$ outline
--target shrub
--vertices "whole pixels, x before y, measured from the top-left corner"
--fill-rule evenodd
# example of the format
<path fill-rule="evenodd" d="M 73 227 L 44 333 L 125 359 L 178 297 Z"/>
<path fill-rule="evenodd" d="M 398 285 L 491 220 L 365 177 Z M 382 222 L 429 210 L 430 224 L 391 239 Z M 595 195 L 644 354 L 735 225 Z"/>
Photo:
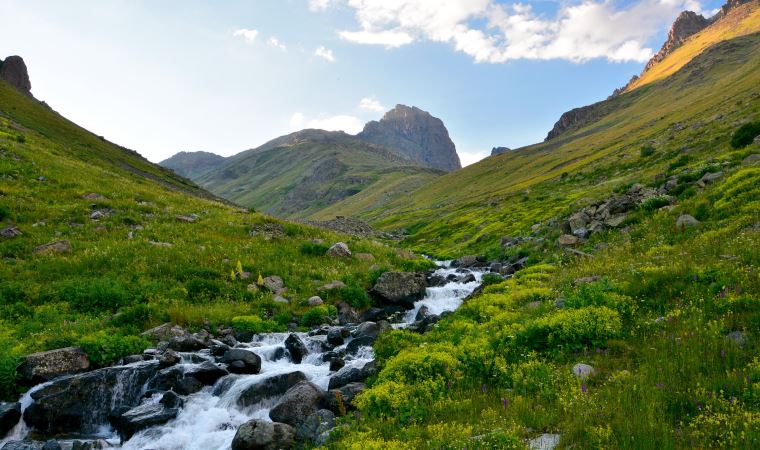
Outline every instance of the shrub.
<path fill-rule="evenodd" d="M 237 316 L 232 318 L 231 323 L 232 327 L 237 331 L 242 332 L 248 332 L 256 334 L 261 333 L 266 333 L 278 331 L 282 328 L 277 322 L 270 320 L 265 320 L 255 315 L 249 315 L 247 316 Z"/>
<path fill-rule="evenodd" d="M 732 136 L 730 144 L 733 148 L 737 149 L 745 147 L 752 143 L 755 138 L 760 135 L 760 122 L 752 122 L 743 125 L 736 130 Z"/>
<path fill-rule="evenodd" d="M 201 278 L 196 278 L 188 281 L 185 286 L 187 293 L 189 299 L 197 302 L 207 300 L 211 300 L 220 296 L 224 288 L 224 284 L 220 281 Z"/>
<path fill-rule="evenodd" d="M 571 376 L 568 371 L 560 371 L 552 364 L 533 359 L 528 361 L 512 365 L 510 372 L 512 380 L 512 388 L 516 394 L 532 397 L 540 397 L 547 400 L 555 400 L 563 389 L 571 384 Z"/>
<path fill-rule="evenodd" d="M 126 305 L 129 299 L 129 294 L 124 285 L 118 281 L 108 278 L 97 278 L 99 279 L 78 280 L 65 285 L 60 292 L 60 296 L 61 300 L 68 302 L 74 309 L 85 312 L 93 312 L 107 310 L 114 311 L 120 307 Z"/>
<path fill-rule="evenodd" d="M 20 134 L 16 135 L 16 141 L 19 143 L 25 143 L 26 141 L 26 137 L 23 135 Z"/>
<path fill-rule="evenodd" d="M 664 196 L 656 196 L 648 199 L 643 202 L 640 206 L 640 208 L 646 211 L 650 212 L 661 208 L 670 204 L 670 202 L 668 198 Z"/>
<path fill-rule="evenodd" d="M 318 256 L 322 256 L 326 253 L 329 248 L 326 244 L 308 241 L 301 244 L 299 248 L 300 252 L 305 255 Z"/>
<path fill-rule="evenodd" d="M 482 285 L 485 287 L 491 285 L 502 283 L 505 280 L 500 275 L 493 273 L 488 273 L 483 276 L 482 281 Z"/>
<path fill-rule="evenodd" d="M 0 221 L 5 220 L 11 218 L 11 212 L 10 208 L 6 205 L 0 205 Z"/>
<path fill-rule="evenodd" d="M 655 148 L 651 146 L 645 146 L 640 149 L 640 157 L 645 158 L 650 156 L 654 154 L 655 152 Z"/>
<path fill-rule="evenodd" d="M 617 312 L 604 306 L 600 307 L 591 306 L 579 309 L 562 310 L 550 315 L 542 317 L 528 324 L 516 336 L 518 344 L 531 349 L 540 350 L 580 350 L 588 346 L 599 347 L 606 345 L 607 339 L 614 338 L 621 334 L 621 319 Z"/>
<path fill-rule="evenodd" d="M 16 381 L 18 377 L 17 369 L 21 362 L 20 356 L 14 352 L 13 347 L 15 341 L 3 333 L 0 337 L 0 400 L 10 400 L 15 401 L 17 392 Z"/>
<path fill-rule="evenodd" d="M 394 358 L 390 360 L 380 374 L 378 382 L 391 381 L 405 383 L 418 383 L 429 380 L 444 379 L 448 381 L 452 381 L 459 377 L 459 361 L 455 358 L 456 351 L 450 346 L 442 346 L 438 348 L 429 347 L 423 351 L 416 349 L 408 349 L 401 352 Z"/>
<path fill-rule="evenodd" d="M 120 327 L 133 327 L 139 330 L 143 329 L 154 322 L 164 322 L 169 320 L 168 316 L 163 312 L 158 311 L 158 309 L 152 306 L 144 304 L 139 304 L 130 307 L 124 308 L 110 321 L 112 325 Z"/>
<path fill-rule="evenodd" d="M 359 309 L 367 308 L 371 303 L 370 297 L 362 287 L 355 283 L 351 283 L 339 290 L 339 295 L 341 299 L 349 304 L 353 307 Z"/>
<path fill-rule="evenodd" d="M 624 318 L 628 319 L 632 318 L 635 308 L 635 303 L 632 298 L 614 292 L 609 283 L 603 280 L 599 282 L 581 284 L 575 290 L 565 293 L 565 307 L 578 309 L 590 306 L 603 306 L 619 312 Z"/>
<path fill-rule="evenodd" d="M 689 156 L 687 155 L 681 155 L 678 159 L 669 165 L 668 170 L 671 171 L 677 168 L 687 165 L 690 160 Z"/>
<path fill-rule="evenodd" d="M 112 334 L 105 331 L 101 331 L 95 334 L 83 337 L 79 342 L 79 346 L 86 352 L 89 358 L 95 365 L 103 367 L 115 362 L 122 357 L 139 353 L 145 349 L 151 344 L 146 340 L 137 336 L 126 336 L 119 334 Z"/>
<path fill-rule="evenodd" d="M 306 312 L 301 319 L 301 324 L 306 327 L 317 326 L 322 324 L 328 321 L 329 316 L 333 316 L 337 314 L 337 309 L 331 305 L 320 305 Z"/>
<path fill-rule="evenodd" d="M 373 287 L 382 275 L 384 273 L 389 271 L 389 269 L 385 267 L 379 267 L 381 268 L 377 268 L 370 270 L 369 275 L 369 282 Z"/>

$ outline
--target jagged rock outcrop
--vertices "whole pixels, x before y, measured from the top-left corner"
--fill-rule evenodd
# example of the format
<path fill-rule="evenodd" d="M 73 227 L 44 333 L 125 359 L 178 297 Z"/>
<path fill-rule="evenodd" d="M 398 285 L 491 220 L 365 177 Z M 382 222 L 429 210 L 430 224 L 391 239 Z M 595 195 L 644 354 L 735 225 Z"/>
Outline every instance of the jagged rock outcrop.
<path fill-rule="evenodd" d="M 661 61 L 676 49 L 681 46 L 686 39 L 707 27 L 712 22 L 703 16 L 691 11 L 683 11 L 676 19 L 669 32 L 667 40 L 657 54 L 652 57 L 644 68 L 644 73 Z"/>
<path fill-rule="evenodd" d="M 570 128 L 576 128 L 592 122 L 600 118 L 606 112 L 603 107 L 604 101 L 573 109 L 562 114 L 560 118 L 554 125 L 547 135 L 545 142 L 557 137 Z"/>
<path fill-rule="evenodd" d="M 380 121 L 372 121 L 366 124 L 362 132 L 357 135 L 360 139 L 392 149 L 413 160 L 429 167 L 446 171 L 453 171 L 461 168 L 461 164 L 454 144 L 451 140 L 446 128 L 441 120 L 416 107 L 410 107 L 403 105 L 398 105 L 393 109 L 387 112 Z"/>
<path fill-rule="evenodd" d="M 507 147 L 493 147 L 491 151 L 491 155 L 489 156 L 495 156 L 506 152 L 511 151 L 511 149 Z"/>
<path fill-rule="evenodd" d="M 15 88 L 28 96 L 32 96 L 31 91 L 31 84 L 25 62 L 20 56 L 9 56 L 4 60 L 0 60 L 0 78 L 8 83 Z"/>

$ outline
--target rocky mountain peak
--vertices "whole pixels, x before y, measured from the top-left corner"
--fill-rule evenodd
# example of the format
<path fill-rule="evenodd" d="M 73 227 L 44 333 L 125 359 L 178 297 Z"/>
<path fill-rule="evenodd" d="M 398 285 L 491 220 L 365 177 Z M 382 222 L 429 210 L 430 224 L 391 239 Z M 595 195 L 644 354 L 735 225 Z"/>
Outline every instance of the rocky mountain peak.
<path fill-rule="evenodd" d="M 420 108 L 398 105 L 393 109 L 387 112 L 380 121 L 372 121 L 366 124 L 362 132 L 357 135 L 360 139 L 395 150 L 414 161 L 430 167 L 446 171 L 453 171 L 461 168 L 461 164 L 454 145 L 443 122 Z"/>
<path fill-rule="evenodd" d="M 491 151 L 491 156 L 493 156 L 501 154 L 506 152 L 511 151 L 511 149 L 507 147 L 493 147 Z"/>
<path fill-rule="evenodd" d="M 31 96 L 31 84 L 25 62 L 20 56 L 9 56 L 4 60 L 0 60 L 0 79 L 5 81 L 18 90 L 27 95 Z"/>
<path fill-rule="evenodd" d="M 652 57 L 645 67 L 644 71 L 646 71 L 661 61 L 676 49 L 681 46 L 686 39 L 707 27 L 712 22 L 703 16 L 691 11 L 683 11 L 678 16 L 672 26 L 668 34 L 668 38 L 658 53 Z"/>

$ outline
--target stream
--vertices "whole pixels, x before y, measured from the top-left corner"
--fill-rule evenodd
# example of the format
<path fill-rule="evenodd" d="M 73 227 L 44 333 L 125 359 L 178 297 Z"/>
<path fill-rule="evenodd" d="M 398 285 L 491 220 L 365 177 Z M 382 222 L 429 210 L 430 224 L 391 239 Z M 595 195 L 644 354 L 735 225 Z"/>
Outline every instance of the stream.
<path fill-rule="evenodd" d="M 326 344 L 326 327 L 319 327 L 309 332 L 257 334 L 250 342 L 237 343 L 236 347 L 255 353 L 261 360 L 260 372 L 255 374 L 226 374 L 195 392 L 182 396 L 176 417 L 166 422 L 139 430 L 123 442 L 118 431 L 111 426 L 106 418 L 111 410 L 119 406 L 152 408 L 165 396 L 155 386 L 155 377 L 169 369 L 159 370 L 156 359 L 113 367 L 74 376 L 83 378 L 95 372 L 101 372 L 99 385 L 107 386 L 103 392 L 86 391 L 87 403 L 72 406 L 88 410 L 77 434 L 51 432 L 63 449 L 96 448 L 120 448 L 126 450 L 229 450 L 238 427 L 251 419 L 270 420 L 270 412 L 283 396 L 274 386 L 274 380 L 286 379 L 286 375 L 301 372 L 299 376 L 326 391 L 336 373 L 345 373 L 352 368 L 361 369 L 374 360 L 372 346 L 351 346 L 358 324 L 336 327 L 345 329 L 345 342 L 334 347 Z M 404 328 L 413 324 L 421 308 L 426 308 L 428 314 L 438 315 L 458 308 L 466 297 L 480 285 L 484 272 L 479 269 L 458 269 L 449 267 L 449 262 L 439 262 L 439 268 L 433 273 L 446 281 L 442 286 L 428 287 L 424 298 L 414 303 L 414 307 L 399 315 L 393 328 Z M 180 352 L 181 360 L 170 369 L 181 376 L 220 363 L 220 358 L 209 348 L 190 352 Z M 42 439 L 31 424 L 27 425 L 23 418 L 0 443 L 0 450 L 9 442 L 27 439 Z M 47 391 L 55 392 L 57 379 L 34 387 L 20 399 L 22 412 L 35 407 L 35 398 Z M 286 350 L 286 339 L 294 333 L 304 344 L 308 352 L 299 363 L 294 363 Z M 330 371 L 331 355 L 342 355 L 345 367 L 337 371 Z M 75 446 L 76 441 L 87 442 L 90 447 Z M 261 390 L 274 394 L 262 399 Z M 470 275 L 468 282 L 463 282 L 464 275 Z M 250 392 L 260 393 L 251 398 Z"/>

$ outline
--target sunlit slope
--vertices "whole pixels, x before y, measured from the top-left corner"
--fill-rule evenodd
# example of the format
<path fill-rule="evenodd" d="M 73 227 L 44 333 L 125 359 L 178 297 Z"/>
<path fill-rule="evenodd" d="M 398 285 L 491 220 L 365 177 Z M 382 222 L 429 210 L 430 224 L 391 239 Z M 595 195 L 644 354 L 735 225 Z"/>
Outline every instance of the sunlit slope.
<path fill-rule="evenodd" d="M 758 116 L 760 108 L 760 35 L 754 34 L 721 43 L 705 51 L 672 76 L 611 99 L 603 104 L 605 114 L 599 120 L 580 129 L 569 130 L 556 139 L 492 157 L 453 173 L 440 177 L 411 195 L 395 199 L 381 210 L 374 212 L 375 224 L 387 229 L 406 228 L 410 234 L 407 243 L 415 248 L 432 253 L 451 254 L 495 249 L 502 235 L 526 235 L 535 223 L 569 213 L 572 209 L 608 195 L 613 189 L 630 182 L 654 183 L 655 174 L 667 174 L 671 166 L 696 165 L 712 160 L 739 157 L 730 152 L 728 141 L 732 132 L 741 124 Z M 642 157 L 641 148 L 653 146 L 654 154 Z"/>
<path fill-rule="evenodd" d="M 653 82 L 674 74 L 695 57 L 710 47 L 720 42 L 753 33 L 760 32 L 760 2 L 752 2 L 739 6 L 732 10 L 724 17 L 704 30 L 691 37 L 681 46 L 663 60 L 644 73 L 641 77 L 626 89 L 630 91 Z"/>

